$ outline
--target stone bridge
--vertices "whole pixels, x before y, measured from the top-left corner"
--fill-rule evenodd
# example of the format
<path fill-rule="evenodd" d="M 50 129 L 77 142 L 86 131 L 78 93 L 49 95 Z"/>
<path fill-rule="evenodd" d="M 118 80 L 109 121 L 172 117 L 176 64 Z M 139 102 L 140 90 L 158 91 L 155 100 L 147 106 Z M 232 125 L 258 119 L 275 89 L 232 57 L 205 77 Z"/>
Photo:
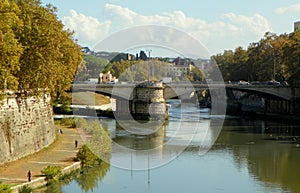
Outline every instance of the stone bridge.
<path fill-rule="evenodd" d="M 163 114 L 167 109 L 165 104 L 165 100 L 173 98 L 188 99 L 197 91 L 205 90 L 209 89 L 212 97 L 212 104 L 216 104 L 221 105 L 220 101 L 230 98 L 236 100 L 232 91 L 238 91 L 256 96 L 256 101 L 259 100 L 263 103 L 262 107 L 264 112 L 279 113 L 294 113 L 298 108 L 298 101 L 300 97 L 300 88 L 296 88 L 273 85 L 248 85 L 226 84 L 204 84 L 185 82 L 167 84 L 147 82 L 149 83 L 132 84 L 74 84 L 72 88 L 72 92 L 86 92 L 86 91 L 98 93 L 117 99 L 116 108 L 118 112 L 123 112 L 123 114 L 135 114 L 142 118 L 143 113 L 148 117 L 151 110 L 153 115 L 154 113 Z M 247 105 L 253 106 L 253 101 L 246 101 Z M 155 109 L 149 109 L 150 107 Z"/>
<path fill-rule="evenodd" d="M 249 93 L 261 96 L 265 98 L 271 98 L 278 99 L 289 100 L 300 97 L 300 88 L 295 88 L 272 85 L 248 85 L 226 84 L 211 84 L 187 83 L 173 83 L 164 85 L 164 98 L 169 99 L 189 95 L 193 92 L 206 89 L 213 90 L 223 89 L 240 91 Z M 133 89 L 139 84 L 74 84 L 72 88 L 72 92 L 77 92 L 86 91 L 98 93 L 118 99 L 133 99 Z"/>

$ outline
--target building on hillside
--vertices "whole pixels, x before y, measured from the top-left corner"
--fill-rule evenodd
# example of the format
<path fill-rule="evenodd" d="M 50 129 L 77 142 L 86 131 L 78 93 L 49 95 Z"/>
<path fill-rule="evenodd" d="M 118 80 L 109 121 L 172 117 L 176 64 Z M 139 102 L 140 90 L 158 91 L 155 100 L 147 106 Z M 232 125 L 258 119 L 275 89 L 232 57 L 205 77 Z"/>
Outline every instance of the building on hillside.
<path fill-rule="evenodd" d="M 90 50 L 89 47 L 81 47 L 81 52 L 85 55 L 89 55 L 93 54 L 93 51 Z"/>
<path fill-rule="evenodd" d="M 99 75 L 99 83 L 106 83 L 118 80 L 116 79 L 117 78 L 113 76 L 110 72 L 110 71 L 107 73 L 102 73 L 102 71 Z"/>
<path fill-rule="evenodd" d="M 187 75 L 191 73 L 192 69 L 194 66 L 190 64 L 184 65 L 177 65 L 173 63 L 174 64 L 170 64 L 168 68 L 168 75 L 171 76 L 178 76 Z"/>
<path fill-rule="evenodd" d="M 183 66 L 193 65 L 193 63 L 190 59 L 186 58 L 182 58 L 178 57 L 174 59 L 173 62 L 174 63 L 176 64 L 174 65 Z"/>
<path fill-rule="evenodd" d="M 140 53 L 139 58 L 137 54 L 137 59 L 136 57 L 137 61 L 139 59 L 146 61 L 148 58 L 145 52 L 141 50 Z"/>
<path fill-rule="evenodd" d="M 298 30 L 299 28 L 300 30 L 300 21 L 296 22 L 294 22 L 294 32 Z"/>

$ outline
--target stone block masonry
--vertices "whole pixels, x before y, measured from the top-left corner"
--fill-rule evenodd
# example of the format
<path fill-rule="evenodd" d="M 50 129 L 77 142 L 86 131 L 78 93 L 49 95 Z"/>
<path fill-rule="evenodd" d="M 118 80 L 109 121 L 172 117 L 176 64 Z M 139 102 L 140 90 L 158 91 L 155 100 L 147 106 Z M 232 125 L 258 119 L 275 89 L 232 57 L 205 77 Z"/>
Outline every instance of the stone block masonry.
<path fill-rule="evenodd" d="M 168 111 L 167 113 L 166 103 L 164 97 L 164 88 L 161 82 L 145 82 L 136 86 L 131 94 L 133 98 L 129 100 L 121 99 L 117 99 L 116 109 L 117 119 L 128 119 L 132 118 L 128 115 L 132 115 L 133 118 L 137 120 L 166 120 Z"/>
<path fill-rule="evenodd" d="M 30 97 L 25 97 L 20 94 L 11 93 L 11 94 L 6 96 L 3 100 L 0 101 L 0 164 L 16 160 L 20 158 L 34 153 L 49 145 L 54 141 L 56 136 L 53 118 L 53 113 L 50 101 L 50 96 L 46 94 L 38 97 L 34 96 Z"/>

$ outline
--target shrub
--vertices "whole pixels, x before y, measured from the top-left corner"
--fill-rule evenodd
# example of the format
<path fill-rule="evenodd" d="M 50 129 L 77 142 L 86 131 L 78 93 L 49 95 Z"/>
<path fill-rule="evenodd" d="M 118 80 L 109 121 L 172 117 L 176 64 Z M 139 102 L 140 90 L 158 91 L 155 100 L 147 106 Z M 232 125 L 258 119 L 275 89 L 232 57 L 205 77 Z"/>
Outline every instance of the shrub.
<path fill-rule="evenodd" d="M 41 172 L 46 178 L 46 179 L 48 182 L 53 181 L 57 181 L 59 177 L 62 173 L 61 168 L 60 166 L 48 165 L 48 166 L 42 169 Z"/>
<path fill-rule="evenodd" d="M 24 186 L 20 187 L 22 188 L 19 188 L 18 192 L 21 193 L 30 193 L 34 190 L 32 188 L 27 185 Z"/>
<path fill-rule="evenodd" d="M 87 145 L 83 145 L 79 150 L 76 155 L 76 157 L 81 163 L 81 165 L 82 167 L 87 166 L 91 166 L 97 164 L 99 164 L 101 162 L 100 158 L 95 155 L 89 148 Z"/>
<path fill-rule="evenodd" d="M 72 128 L 76 127 L 75 119 L 73 118 L 63 118 L 60 120 L 60 124 L 68 127 L 72 127 Z"/>
<path fill-rule="evenodd" d="M 75 118 L 76 127 L 79 128 L 86 128 L 88 125 L 87 121 L 85 120 L 87 119 L 81 118 Z"/>
<path fill-rule="evenodd" d="M 0 192 L 3 193 L 11 193 L 12 191 L 9 185 L 5 184 L 3 184 L 0 180 Z"/>

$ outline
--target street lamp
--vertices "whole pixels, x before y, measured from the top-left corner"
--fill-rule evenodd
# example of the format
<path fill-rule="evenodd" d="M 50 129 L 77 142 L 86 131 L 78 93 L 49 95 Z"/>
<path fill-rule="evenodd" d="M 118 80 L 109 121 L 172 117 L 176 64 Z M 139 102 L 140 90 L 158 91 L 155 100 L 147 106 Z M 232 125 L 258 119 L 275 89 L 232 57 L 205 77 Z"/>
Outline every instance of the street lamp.
<path fill-rule="evenodd" d="M 150 49 L 146 49 L 146 52 L 148 52 L 148 59 L 147 57 L 148 68 L 149 72 L 148 73 L 148 81 L 150 81 L 151 72 L 151 68 L 149 63 L 150 57 L 150 53 L 153 51 Z"/>
<path fill-rule="evenodd" d="M 273 50 L 273 74 L 272 79 L 275 80 L 276 66 L 276 51 L 274 47 L 269 43 L 266 44 Z"/>

